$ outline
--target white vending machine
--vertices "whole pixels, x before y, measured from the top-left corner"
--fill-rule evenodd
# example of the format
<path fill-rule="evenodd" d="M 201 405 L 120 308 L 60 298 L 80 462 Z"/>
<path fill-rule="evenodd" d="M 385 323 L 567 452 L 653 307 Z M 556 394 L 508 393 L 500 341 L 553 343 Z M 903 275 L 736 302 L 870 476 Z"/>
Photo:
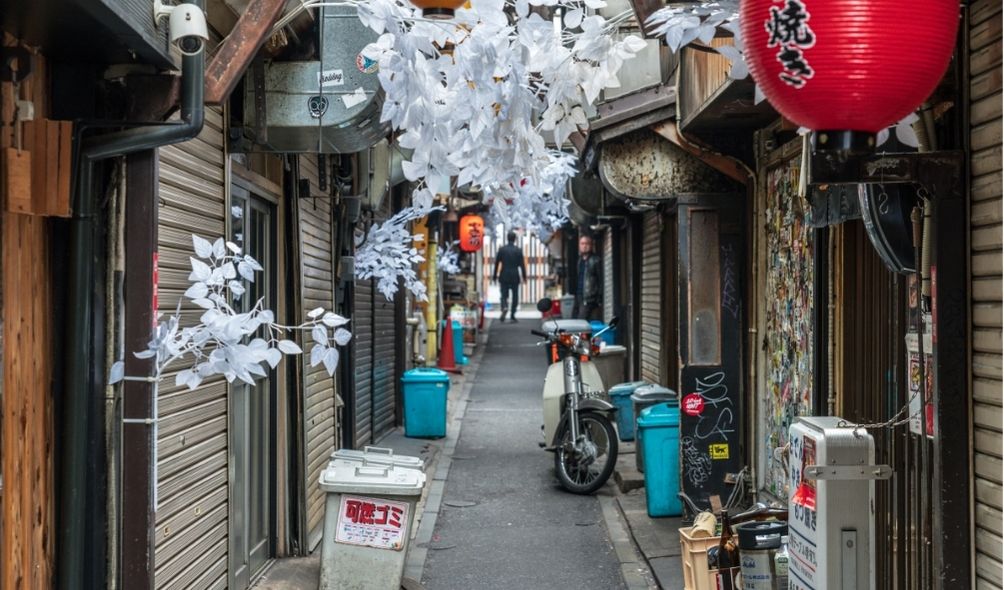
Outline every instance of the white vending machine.
<path fill-rule="evenodd" d="M 867 590 L 875 588 L 874 514 L 875 480 L 888 478 L 892 472 L 888 466 L 874 464 L 874 439 L 867 431 L 846 426 L 840 417 L 801 417 L 789 429 L 789 583 L 792 590 Z"/>

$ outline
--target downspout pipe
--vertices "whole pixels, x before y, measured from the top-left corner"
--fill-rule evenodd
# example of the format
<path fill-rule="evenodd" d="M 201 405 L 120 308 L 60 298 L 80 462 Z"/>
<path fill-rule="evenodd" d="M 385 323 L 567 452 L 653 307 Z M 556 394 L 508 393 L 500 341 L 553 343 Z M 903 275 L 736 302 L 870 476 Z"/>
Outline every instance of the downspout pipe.
<path fill-rule="evenodd" d="M 103 365 L 92 343 L 95 328 L 93 319 L 96 252 L 100 221 L 99 191 L 94 190 L 95 167 L 101 161 L 192 139 L 198 135 L 204 124 L 204 82 L 205 48 L 199 54 L 182 58 L 181 121 L 129 129 L 87 139 L 80 145 L 67 256 L 69 269 L 66 341 L 68 352 L 64 368 L 65 408 L 62 435 L 63 453 L 60 474 L 60 528 L 58 540 L 58 586 L 61 590 L 82 589 L 86 584 L 86 547 L 89 542 L 85 524 L 87 511 L 87 479 L 89 475 L 87 446 L 88 432 L 96 417 L 89 414 L 89 399 L 103 390 Z M 105 531 L 91 531 L 95 536 Z M 129 468 L 144 468 L 132 464 Z"/>

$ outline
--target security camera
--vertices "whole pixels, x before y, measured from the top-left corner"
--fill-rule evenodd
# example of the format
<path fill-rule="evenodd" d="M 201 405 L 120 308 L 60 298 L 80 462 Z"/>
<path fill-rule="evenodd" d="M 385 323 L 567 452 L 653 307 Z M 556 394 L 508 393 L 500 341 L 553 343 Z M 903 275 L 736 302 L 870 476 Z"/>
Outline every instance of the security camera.
<path fill-rule="evenodd" d="M 208 29 L 204 12 L 196 5 L 189 3 L 184 3 L 174 6 L 163 4 L 161 0 L 154 0 L 154 16 L 155 22 L 158 26 L 161 18 L 168 17 L 171 42 L 175 44 L 184 55 L 195 55 L 203 50 L 208 39 Z"/>

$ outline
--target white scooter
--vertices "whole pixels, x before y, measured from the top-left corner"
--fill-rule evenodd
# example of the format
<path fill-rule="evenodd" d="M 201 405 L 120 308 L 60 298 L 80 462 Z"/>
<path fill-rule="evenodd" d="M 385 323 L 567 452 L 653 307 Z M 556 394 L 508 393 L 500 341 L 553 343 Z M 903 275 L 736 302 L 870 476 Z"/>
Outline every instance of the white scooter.
<path fill-rule="evenodd" d="M 580 494 L 591 494 L 604 485 L 615 467 L 618 449 L 617 438 L 611 418 L 616 408 L 604 399 L 605 391 L 599 372 L 588 358 L 598 354 L 597 337 L 617 324 L 615 317 L 608 327 L 589 338 L 583 335 L 592 329 L 584 320 L 550 320 L 543 323 L 542 330 L 531 330 L 532 334 L 543 337 L 550 352 L 556 345 L 560 362 L 556 360 L 548 368 L 543 389 L 544 437 L 541 447 L 555 453 L 555 469 L 560 483 L 568 491 Z M 551 299 L 545 298 L 538 302 L 537 307 L 542 312 L 551 309 Z"/>

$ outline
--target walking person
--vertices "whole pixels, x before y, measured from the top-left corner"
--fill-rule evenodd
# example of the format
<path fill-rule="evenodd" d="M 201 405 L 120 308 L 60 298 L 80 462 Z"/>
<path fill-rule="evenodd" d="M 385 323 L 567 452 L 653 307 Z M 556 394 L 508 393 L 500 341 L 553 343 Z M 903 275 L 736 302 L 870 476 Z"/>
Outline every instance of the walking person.
<path fill-rule="evenodd" d="M 499 282 L 501 294 L 501 300 L 502 316 L 500 321 L 505 322 L 506 311 L 510 312 L 511 321 L 516 323 L 516 312 L 518 305 L 518 296 L 520 283 L 526 280 L 526 271 L 523 253 L 521 249 L 515 245 L 517 234 L 511 230 L 507 235 L 507 245 L 502 247 L 497 254 L 492 279 Z M 511 307 L 508 306 L 511 294 Z"/>
<path fill-rule="evenodd" d="M 580 236 L 578 245 L 579 251 L 578 278 L 573 313 L 574 318 L 589 320 L 602 320 L 602 271 L 600 259 L 593 251 L 593 241 L 590 235 L 584 234 Z"/>

